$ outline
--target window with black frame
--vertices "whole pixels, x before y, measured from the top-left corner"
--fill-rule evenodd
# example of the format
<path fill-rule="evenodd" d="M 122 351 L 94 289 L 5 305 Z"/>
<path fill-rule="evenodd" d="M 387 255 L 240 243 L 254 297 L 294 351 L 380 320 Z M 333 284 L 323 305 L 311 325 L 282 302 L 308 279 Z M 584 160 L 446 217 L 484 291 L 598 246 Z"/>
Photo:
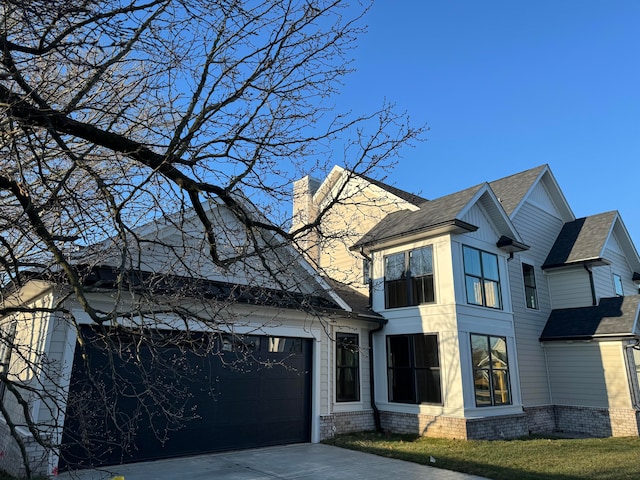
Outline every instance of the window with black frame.
<path fill-rule="evenodd" d="M 433 253 L 431 245 L 407 251 L 384 256 L 384 265 L 385 309 L 417 305 L 435 302 L 433 263 Z"/>
<path fill-rule="evenodd" d="M 359 371 L 359 346 L 358 335 L 350 333 L 336 333 L 336 402 L 352 402 L 360 400 Z"/>
<path fill-rule="evenodd" d="M 537 292 L 534 267 L 528 264 L 522 263 L 523 278 L 524 280 L 525 296 L 526 306 L 531 309 L 538 309 L 538 305 Z"/>
<path fill-rule="evenodd" d="M 471 352 L 472 356 L 475 399 L 477 407 L 488 406 L 508 405 L 512 404 L 510 391 L 509 370 L 506 341 L 506 337 L 476 334 L 471 334 Z"/>
<path fill-rule="evenodd" d="M 390 402 L 415 404 L 426 403 L 441 404 L 442 400 L 438 344 L 438 337 L 434 334 L 414 334 L 410 335 L 395 335 L 387 337 L 388 394 Z"/>
<path fill-rule="evenodd" d="M 463 256 L 465 275 L 465 283 L 468 303 L 498 309 L 502 309 L 499 272 L 497 255 L 468 246 L 463 246 Z"/>

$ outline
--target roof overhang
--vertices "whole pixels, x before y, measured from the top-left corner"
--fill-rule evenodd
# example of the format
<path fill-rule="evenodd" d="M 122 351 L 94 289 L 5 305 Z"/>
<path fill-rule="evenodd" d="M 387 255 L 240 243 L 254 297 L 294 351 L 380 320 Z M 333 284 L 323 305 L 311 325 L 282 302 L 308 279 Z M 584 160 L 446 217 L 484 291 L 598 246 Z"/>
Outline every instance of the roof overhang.
<path fill-rule="evenodd" d="M 587 259 L 582 259 L 564 263 L 557 264 L 543 265 L 541 270 L 547 270 L 565 267 L 580 266 L 602 266 L 611 265 L 612 262 L 604 258 L 599 257 L 595 258 Z"/>
<path fill-rule="evenodd" d="M 446 234 L 462 234 L 477 231 L 478 227 L 458 219 L 454 219 L 426 226 L 411 231 L 407 231 L 400 234 L 363 243 L 359 243 L 349 248 L 352 251 L 371 252 L 400 244 L 409 243 L 421 239 Z"/>
<path fill-rule="evenodd" d="M 502 235 L 496 244 L 497 247 L 504 251 L 508 253 L 514 253 L 524 251 L 529 249 L 529 246 L 521 242 L 516 241 L 512 238 Z"/>

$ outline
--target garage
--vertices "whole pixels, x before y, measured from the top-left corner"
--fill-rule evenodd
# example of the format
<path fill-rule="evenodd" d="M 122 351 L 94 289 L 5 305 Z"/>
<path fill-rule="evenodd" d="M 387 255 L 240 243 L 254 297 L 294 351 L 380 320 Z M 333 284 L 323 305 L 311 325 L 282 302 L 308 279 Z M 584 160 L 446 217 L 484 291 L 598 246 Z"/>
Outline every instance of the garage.
<path fill-rule="evenodd" d="M 81 342 L 77 343 L 65 417 L 59 470 L 102 466 L 210 452 L 311 441 L 311 394 L 312 340 L 303 338 L 249 335 L 243 336 L 165 331 L 127 332 L 111 329 L 85 326 L 80 329 Z"/>

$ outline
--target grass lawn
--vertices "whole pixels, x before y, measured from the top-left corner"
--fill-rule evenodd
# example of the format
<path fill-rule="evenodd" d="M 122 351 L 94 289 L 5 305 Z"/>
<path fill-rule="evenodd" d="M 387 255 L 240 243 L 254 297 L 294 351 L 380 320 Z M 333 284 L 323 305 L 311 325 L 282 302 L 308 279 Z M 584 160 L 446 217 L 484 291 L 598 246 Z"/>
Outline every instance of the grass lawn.
<path fill-rule="evenodd" d="M 324 443 L 337 446 L 481 476 L 496 480 L 536 480 L 545 479 L 558 480 L 609 479 L 613 480 L 640 479 L 640 438 L 572 439 L 542 438 L 528 438 L 506 441 L 469 441 L 371 433 L 360 433 L 339 436 Z M 430 457 L 435 458 L 435 463 L 430 462 Z"/>

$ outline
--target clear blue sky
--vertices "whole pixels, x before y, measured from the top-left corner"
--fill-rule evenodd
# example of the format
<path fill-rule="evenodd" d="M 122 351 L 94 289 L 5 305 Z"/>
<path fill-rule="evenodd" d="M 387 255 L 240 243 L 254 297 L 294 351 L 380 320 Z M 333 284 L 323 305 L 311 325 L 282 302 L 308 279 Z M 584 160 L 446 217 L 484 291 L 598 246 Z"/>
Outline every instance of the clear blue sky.
<path fill-rule="evenodd" d="M 368 30 L 353 53 L 357 72 L 349 77 L 340 100 L 355 110 L 370 110 L 385 98 L 395 102 L 400 109 L 407 110 L 415 123 L 428 123 L 427 142 L 403 150 L 399 165 L 388 175 L 387 182 L 431 199 L 486 181 L 491 181 L 547 162 L 577 217 L 618 209 L 636 247 L 640 249 L 640 167 L 640 0 L 538 0 L 534 1 L 424 0 L 378 0 L 365 20 Z"/>

